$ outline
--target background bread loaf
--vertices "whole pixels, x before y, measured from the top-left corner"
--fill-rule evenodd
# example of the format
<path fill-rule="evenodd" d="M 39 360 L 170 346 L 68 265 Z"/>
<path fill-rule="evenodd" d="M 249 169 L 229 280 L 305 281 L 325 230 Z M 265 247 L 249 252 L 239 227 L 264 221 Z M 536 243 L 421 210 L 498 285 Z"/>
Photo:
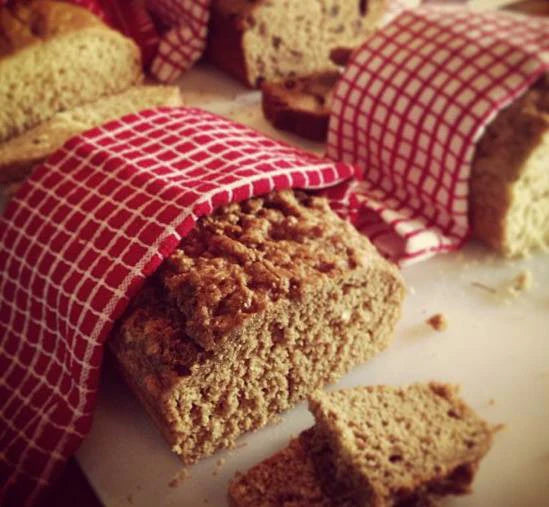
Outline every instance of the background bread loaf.
<path fill-rule="evenodd" d="M 132 40 L 109 28 L 87 10 L 67 3 L 44 0 L 36 0 L 30 3 L 16 2 L 12 8 L 4 7 L 0 8 L 0 106 L 0 143 L 52 117 L 54 114 L 123 90 L 142 80 L 141 62 L 139 50 Z"/>

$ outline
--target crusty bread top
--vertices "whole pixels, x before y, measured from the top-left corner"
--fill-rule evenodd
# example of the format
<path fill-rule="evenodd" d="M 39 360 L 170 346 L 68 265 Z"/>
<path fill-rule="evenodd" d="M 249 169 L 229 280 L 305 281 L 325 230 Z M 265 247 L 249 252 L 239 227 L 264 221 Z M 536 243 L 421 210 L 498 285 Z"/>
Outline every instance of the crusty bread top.
<path fill-rule="evenodd" d="M 253 315 L 265 309 L 267 305 L 280 299 L 299 300 L 310 287 L 319 285 L 344 273 L 378 262 L 384 262 L 370 242 L 350 225 L 339 218 L 330 208 L 326 200 L 298 192 L 274 192 L 267 196 L 229 205 L 210 217 L 202 218 L 200 227 L 195 228 L 183 241 L 180 249 L 170 256 L 160 274 L 169 298 L 187 317 L 186 325 L 187 333 L 205 349 L 212 349 L 218 340 Z"/>
<path fill-rule="evenodd" d="M 102 22 L 88 10 L 71 4 L 45 0 L 36 0 L 32 2 L 19 2 L 9 8 L 5 7 L 0 9 L 0 57 L 4 56 L 49 38 L 88 27 L 99 26 L 104 26 Z"/>
<path fill-rule="evenodd" d="M 452 474 L 456 468 L 466 464 L 476 464 L 489 449 L 495 428 L 485 422 L 459 398 L 457 387 L 435 382 L 427 384 L 415 384 L 405 387 L 377 386 L 361 387 L 328 393 L 322 392 L 313 393 L 309 401 L 309 407 L 315 418 L 317 431 L 327 438 L 338 461 L 339 473 L 352 475 L 356 487 L 363 487 L 380 499 L 387 499 L 394 496 L 405 497 L 423 485 Z"/>
<path fill-rule="evenodd" d="M 127 347 L 138 347 L 143 358 L 158 368 L 158 377 L 168 384 L 172 378 L 172 373 L 187 374 L 196 363 L 205 359 L 248 319 L 257 314 L 271 302 L 282 299 L 297 303 L 301 297 L 318 284 L 325 284 L 342 273 L 364 272 L 363 266 L 371 265 L 387 271 L 387 276 L 400 281 L 397 270 L 380 256 L 368 240 L 333 212 L 325 199 L 308 196 L 302 192 L 283 191 L 229 205 L 202 219 L 149 281 L 146 287 L 132 302 L 119 331 L 120 341 Z"/>
<path fill-rule="evenodd" d="M 58 113 L 48 120 L 29 130 L 0 144 L 0 183 L 20 180 L 26 177 L 34 165 L 41 162 L 49 155 L 62 146 L 69 138 L 86 130 L 127 114 L 151 107 L 158 106 L 176 106 L 183 105 L 179 88 L 172 86 L 159 86 L 136 86 L 114 95 L 101 98 L 94 102 L 69 110 Z"/>

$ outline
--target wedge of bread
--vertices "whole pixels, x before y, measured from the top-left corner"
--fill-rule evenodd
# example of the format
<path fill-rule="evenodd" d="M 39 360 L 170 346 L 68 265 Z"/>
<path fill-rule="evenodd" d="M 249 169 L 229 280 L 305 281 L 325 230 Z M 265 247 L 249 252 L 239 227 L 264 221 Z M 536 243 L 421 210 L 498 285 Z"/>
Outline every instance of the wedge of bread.
<path fill-rule="evenodd" d="M 289 131 L 305 138 L 317 141 L 325 140 L 327 133 L 331 99 L 333 87 L 340 75 L 338 71 L 334 71 L 299 79 L 288 79 L 278 82 L 265 82 L 262 86 L 262 106 L 265 117 L 278 129 Z"/>
<path fill-rule="evenodd" d="M 87 10 L 67 3 L 44 0 L 36 0 L 29 2 L 14 2 L 11 7 L 0 7 L 0 142 L 17 135 L 50 118 L 57 113 L 123 90 L 142 80 L 141 62 L 139 49 L 132 40 L 109 28 Z"/>
<path fill-rule="evenodd" d="M 69 138 L 84 131 L 127 114 L 155 106 L 177 106 L 182 105 L 181 93 L 177 87 L 169 86 L 142 86 L 133 86 L 125 91 L 67 111 L 57 113 L 50 119 L 34 127 L 20 135 L 0 144 L 0 183 L 6 183 L 20 180 L 26 177 L 35 165 L 43 161 L 48 156 L 63 145 Z"/>
<path fill-rule="evenodd" d="M 468 493 L 479 462 L 489 449 L 496 429 L 479 418 L 459 397 L 455 386 L 439 383 L 429 383 L 398 387 L 382 386 L 362 387 L 329 393 L 317 392 L 310 397 L 309 406 L 317 423 L 291 442 L 288 447 L 233 480 L 228 490 L 232 505 L 240 507 L 285 505 L 283 499 L 293 499 L 295 506 L 361 506 L 432 505 L 435 499 L 448 494 Z"/>

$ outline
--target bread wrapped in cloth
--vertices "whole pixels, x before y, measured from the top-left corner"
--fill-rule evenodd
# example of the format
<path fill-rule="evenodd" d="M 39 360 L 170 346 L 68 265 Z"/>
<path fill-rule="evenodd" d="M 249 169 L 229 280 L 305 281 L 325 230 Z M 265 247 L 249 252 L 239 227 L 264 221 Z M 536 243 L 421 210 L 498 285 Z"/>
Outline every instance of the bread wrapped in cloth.
<path fill-rule="evenodd" d="M 119 92 L 142 80 L 141 60 L 139 50 L 132 40 L 109 28 L 88 10 L 63 2 L 36 0 L 29 2 L 14 2 L 12 7 L 0 7 L 0 143 L 50 118 L 56 113 L 97 99 L 103 96 Z"/>
<path fill-rule="evenodd" d="M 109 343 L 124 376 L 161 430 L 173 449 L 185 463 L 191 463 L 224 447 L 232 446 L 241 433 L 259 428 L 321 386 L 336 380 L 354 366 L 367 360 L 387 346 L 400 313 L 404 291 L 402 279 L 395 266 L 382 258 L 366 238 L 332 212 L 325 200 L 298 192 L 284 191 L 232 204 L 220 209 L 211 216 L 202 218 L 137 297 L 120 322 Z"/>
<path fill-rule="evenodd" d="M 383 386 L 361 387 L 330 393 L 316 392 L 309 400 L 309 406 L 317 424 L 290 442 L 288 447 L 234 479 L 228 490 L 232 505 L 239 507 L 292 505 L 296 506 L 373 506 L 382 507 L 412 505 L 417 506 L 436 505 L 437 498 L 450 494 L 468 493 L 479 462 L 490 448 L 495 428 L 481 419 L 460 399 L 454 386 L 438 383 L 397 387 Z"/>
<path fill-rule="evenodd" d="M 478 142 L 471 170 L 469 203 L 471 228 L 475 237 L 507 256 L 511 257 L 524 255 L 536 249 L 549 249 L 549 77 L 539 81 L 519 99 L 500 112 L 488 126 L 485 133 Z M 309 138 L 320 140 L 326 139 L 333 89 L 336 74 L 323 74 L 297 80 L 288 80 L 276 83 L 265 83 L 262 88 L 263 106 L 266 118 L 276 127 Z"/>

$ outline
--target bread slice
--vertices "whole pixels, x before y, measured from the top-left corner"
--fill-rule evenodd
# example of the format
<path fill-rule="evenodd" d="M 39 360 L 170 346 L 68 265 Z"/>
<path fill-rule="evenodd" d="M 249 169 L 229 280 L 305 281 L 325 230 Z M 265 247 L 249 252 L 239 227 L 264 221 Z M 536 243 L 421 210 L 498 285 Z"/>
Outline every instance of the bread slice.
<path fill-rule="evenodd" d="M 237 474 L 229 486 L 229 494 L 230 504 L 234 507 L 278 507 L 282 506 L 303 507 L 307 506 L 316 507 L 332 507 L 338 504 L 323 490 L 323 485 L 317 474 L 310 443 L 309 433 L 313 430 L 308 430 L 296 438 L 291 440 L 288 446 L 269 458 L 255 466 L 244 474 Z"/>
<path fill-rule="evenodd" d="M 382 386 L 357 388 L 330 393 L 316 392 L 309 398 L 309 406 L 317 423 L 290 443 L 289 447 L 237 477 L 230 483 L 229 496 L 234 506 L 245 507 L 255 505 L 272 506 L 285 505 L 281 499 L 296 501 L 290 505 L 353 506 L 433 505 L 438 496 L 467 493 L 480 460 L 489 449 L 495 429 L 477 416 L 458 396 L 455 386 L 437 383 L 396 387 Z"/>
<path fill-rule="evenodd" d="M 403 282 L 396 268 L 380 256 L 370 242 L 331 210 L 326 200 L 298 192 L 284 191 L 230 205 L 199 221 L 195 229 L 187 236 L 131 306 L 109 342 L 124 376 L 155 420 L 174 450 L 185 463 L 191 463 L 224 447 L 231 446 L 242 433 L 259 428 L 318 388 L 337 379 L 355 365 L 365 361 L 387 346 L 400 313 L 403 292 Z"/>
<path fill-rule="evenodd" d="M 519 100 L 500 113 L 488 127 L 477 148 L 472 168 L 470 201 L 471 221 L 474 236 L 509 257 L 523 256 L 536 249 L 549 249 L 549 78 L 539 82 Z"/>
<path fill-rule="evenodd" d="M 159 86 L 135 86 L 115 95 L 101 98 L 94 102 L 65 111 L 57 113 L 50 119 L 16 137 L 10 139 L 0 144 L 0 183 L 4 183 L 21 180 L 27 176 L 35 165 L 42 162 L 52 153 L 59 148 L 71 137 L 113 119 L 151 107 L 160 106 L 178 106 L 182 105 L 181 93 L 177 87 L 157 85 Z"/>
<path fill-rule="evenodd" d="M 103 96 L 119 92 L 142 80 L 140 51 L 132 40 L 109 28 L 87 10 L 67 3 L 44 0 L 36 0 L 31 2 L 14 2 L 12 7 L 0 7 L 0 143 L 50 118 L 56 113 L 97 99 Z"/>
<path fill-rule="evenodd" d="M 330 0 L 304 1 L 282 0 L 278 1 L 264 0 L 253 2 L 246 0 L 213 0 L 208 38 L 207 56 L 211 62 L 251 87 L 257 87 L 264 81 L 277 81 L 336 70 L 337 66 L 330 60 L 330 50 L 339 47 L 355 48 L 360 45 L 366 37 L 379 27 L 387 6 L 387 0 L 377 0 L 346 2 L 334 2 Z"/>
<path fill-rule="evenodd" d="M 333 89 L 340 75 L 338 71 L 334 71 L 299 79 L 287 79 L 277 83 L 266 82 L 262 84 L 262 106 L 265 117 L 278 129 L 289 131 L 302 137 L 317 141 L 324 141 L 327 135 L 330 107 Z"/>
<path fill-rule="evenodd" d="M 384 386 L 359 388 L 330 393 L 317 392 L 309 399 L 309 407 L 315 418 L 317 431 L 328 443 L 334 458 L 337 478 L 355 492 L 355 497 L 361 505 L 392 505 L 410 501 L 430 492 L 439 494 L 448 493 L 458 494 L 467 493 L 479 461 L 490 448 L 494 429 L 475 414 L 458 396 L 456 386 L 438 383 L 412 385 L 404 388 Z"/>

